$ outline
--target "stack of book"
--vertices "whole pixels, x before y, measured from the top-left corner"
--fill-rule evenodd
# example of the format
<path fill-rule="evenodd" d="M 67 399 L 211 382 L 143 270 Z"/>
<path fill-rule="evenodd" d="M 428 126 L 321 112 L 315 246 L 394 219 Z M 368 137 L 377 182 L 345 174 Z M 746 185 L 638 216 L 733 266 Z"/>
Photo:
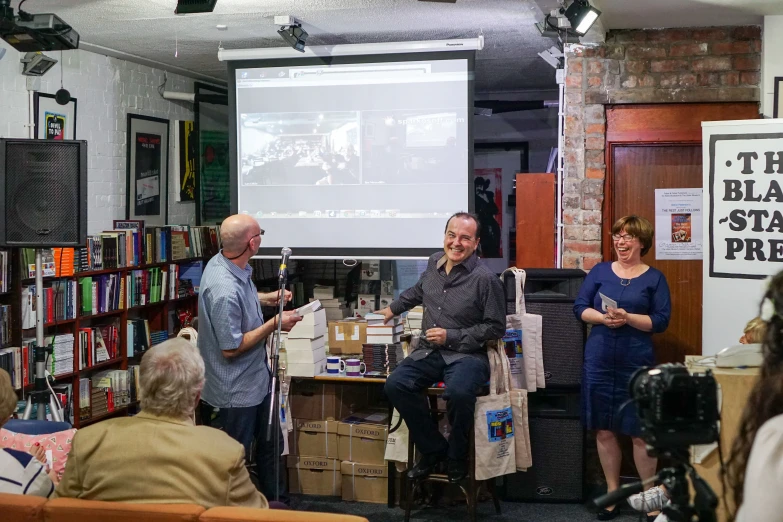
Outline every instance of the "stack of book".
<path fill-rule="evenodd" d="M 326 311 L 320 306 L 320 301 L 316 300 L 296 310 L 303 318 L 288 333 L 285 343 L 286 351 L 286 372 L 288 376 L 312 377 L 326 372 L 326 340 L 327 328 Z"/>
<path fill-rule="evenodd" d="M 48 336 L 44 338 L 44 345 L 53 347 L 53 352 L 49 360 L 48 371 L 55 376 L 74 372 L 74 336 L 71 332 L 67 334 L 60 334 L 53 336 Z"/>
<path fill-rule="evenodd" d="M 367 366 L 367 371 L 377 371 L 387 374 L 394 370 L 403 358 L 402 346 L 400 342 L 404 327 L 398 315 L 386 322 L 382 314 L 369 313 L 365 317 L 367 324 L 367 341 L 363 346 L 364 361 Z"/>
<path fill-rule="evenodd" d="M 394 344 L 400 342 L 404 327 L 398 316 L 393 317 L 392 319 L 385 323 L 382 315 L 378 314 L 366 314 L 367 324 L 367 344 Z"/>
<path fill-rule="evenodd" d="M 325 311 L 327 321 L 338 321 L 350 315 L 350 309 L 345 306 L 345 304 L 335 297 L 335 288 L 332 286 L 315 285 L 311 302 L 318 300 Z"/>
<path fill-rule="evenodd" d="M 152 346 L 159 344 L 169 339 L 168 333 L 165 329 L 160 331 L 151 331 L 150 336 Z"/>

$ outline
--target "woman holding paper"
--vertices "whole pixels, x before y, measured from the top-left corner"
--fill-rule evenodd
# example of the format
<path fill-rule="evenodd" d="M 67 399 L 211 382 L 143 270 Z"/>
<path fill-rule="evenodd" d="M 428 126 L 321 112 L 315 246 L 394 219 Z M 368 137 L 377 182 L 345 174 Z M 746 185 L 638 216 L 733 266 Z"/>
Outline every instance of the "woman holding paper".
<path fill-rule="evenodd" d="M 665 331 L 669 323 L 671 308 L 668 284 L 662 272 L 643 263 L 641 259 L 653 245 L 654 231 L 650 221 L 632 214 L 620 219 L 612 226 L 612 239 L 617 261 L 597 264 L 586 277 L 574 306 L 574 313 L 580 320 L 593 325 L 585 347 L 582 387 L 582 421 L 587 429 L 595 430 L 599 457 L 606 480 L 608 492 L 618 488 L 621 464 L 621 452 L 616 435 L 621 434 L 632 436 L 634 461 L 641 479 L 649 479 L 656 474 L 657 459 L 648 456 L 644 442 L 639 438 L 640 429 L 636 408 L 630 403 L 620 412 L 620 408 L 629 398 L 628 384 L 631 377 L 638 368 L 655 365 L 652 334 Z M 612 520 L 617 514 L 617 509 L 602 509 L 598 514 L 598 520 Z"/>

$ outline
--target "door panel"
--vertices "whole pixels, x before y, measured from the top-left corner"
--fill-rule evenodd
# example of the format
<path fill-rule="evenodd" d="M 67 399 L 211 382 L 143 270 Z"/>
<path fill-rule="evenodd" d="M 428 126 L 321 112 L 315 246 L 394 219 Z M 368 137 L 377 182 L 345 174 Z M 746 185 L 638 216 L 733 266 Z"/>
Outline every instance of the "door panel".
<path fill-rule="evenodd" d="M 666 188 L 702 188 L 702 153 L 700 145 L 616 145 L 611 150 L 614 169 L 614 193 L 612 214 L 618 218 L 632 213 L 644 217 L 655 224 L 654 190 Z M 671 291 L 672 313 L 670 324 L 666 332 L 653 336 L 654 343 L 658 362 L 684 362 L 684 355 L 701 354 L 701 324 L 702 260 L 655 260 L 655 243 L 643 259 L 645 263 L 658 269 L 665 275 Z"/>

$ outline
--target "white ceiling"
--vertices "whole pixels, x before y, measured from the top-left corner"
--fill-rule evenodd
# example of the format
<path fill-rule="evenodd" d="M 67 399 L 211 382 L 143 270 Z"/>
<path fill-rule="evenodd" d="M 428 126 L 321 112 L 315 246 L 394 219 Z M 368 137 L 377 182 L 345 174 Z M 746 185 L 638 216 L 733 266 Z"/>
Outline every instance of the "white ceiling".
<path fill-rule="evenodd" d="M 271 19 L 275 15 L 289 14 L 298 17 L 309 34 L 307 45 L 445 39 L 475 37 L 482 31 L 485 38 L 485 48 L 477 54 L 476 92 L 509 91 L 555 87 L 554 70 L 536 55 L 551 46 L 552 40 L 542 37 L 533 24 L 541 14 L 533 0 L 458 0 L 456 4 L 424 2 L 413 0 L 218 0 L 214 13 L 178 16 L 174 14 L 176 0 L 27 0 L 23 9 L 32 13 L 55 12 L 79 32 L 85 49 L 94 50 L 99 46 L 225 80 L 226 65 L 216 60 L 219 42 L 227 49 L 284 46 Z M 228 25 L 226 32 L 215 28 L 219 24 Z"/>
<path fill-rule="evenodd" d="M 695 27 L 753 25 L 761 25 L 764 15 L 783 15 L 783 0 L 589 0 L 602 10 L 601 21 L 606 29 L 628 29 L 678 27 Z"/>

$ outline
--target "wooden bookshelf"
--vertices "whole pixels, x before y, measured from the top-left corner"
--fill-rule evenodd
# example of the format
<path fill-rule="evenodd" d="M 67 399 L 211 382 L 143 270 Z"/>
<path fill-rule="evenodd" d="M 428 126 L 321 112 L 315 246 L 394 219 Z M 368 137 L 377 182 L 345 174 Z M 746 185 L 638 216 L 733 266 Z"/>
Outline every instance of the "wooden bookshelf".
<path fill-rule="evenodd" d="M 121 303 L 122 308 L 101 313 L 86 315 L 80 315 L 82 307 L 82 293 L 78 282 L 81 278 L 111 274 L 118 274 L 123 279 L 128 272 L 153 268 L 158 268 L 165 272 L 169 272 L 169 266 L 201 261 L 206 265 L 206 259 L 198 257 L 166 262 L 79 272 L 69 275 L 43 278 L 45 284 L 60 280 L 76 280 L 76 318 L 44 324 L 44 336 L 72 333 L 74 337 L 73 354 L 73 372 L 54 376 L 58 384 L 71 384 L 74 422 L 74 427 L 79 428 L 107 418 L 125 415 L 139 403 L 133 403 L 120 407 L 111 412 L 87 419 L 80 419 L 79 395 L 79 379 L 90 377 L 93 372 L 110 369 L 128 370 L 129 360 L 138 365 L 141 353 L 135 353 L 131 358 L 127 358 L 127 320 L 132 319 L 147 319 L 151 331 L 169 331 L 169 310 L 188 310 L 195 318 L 198 305 L 197 294 L 170 299 L 165 299 L 149 304 L 124 308 L 125 303 Z M 118 329 L 119 357 L 97 363 L 79 371 L 79 328 L 96 326 L 106 319 L 119 322 Z M 22 287 L 35 283 L 35 278 L 19 278 L 21 267 L 19 248 L 9 248 L 12 253 L 12 289 L 0 296 L 0 304 L 10 304 L 12 317 L 11 340 L 8 346 L 22 346 L 22 339 L 34 336 L 34 329 L 21 329 Z M 22 390 L 26 393 L 33 389 L 35 385 L 25 385 Z M 168 284 L 161 292 L 168 292 Z"/>

